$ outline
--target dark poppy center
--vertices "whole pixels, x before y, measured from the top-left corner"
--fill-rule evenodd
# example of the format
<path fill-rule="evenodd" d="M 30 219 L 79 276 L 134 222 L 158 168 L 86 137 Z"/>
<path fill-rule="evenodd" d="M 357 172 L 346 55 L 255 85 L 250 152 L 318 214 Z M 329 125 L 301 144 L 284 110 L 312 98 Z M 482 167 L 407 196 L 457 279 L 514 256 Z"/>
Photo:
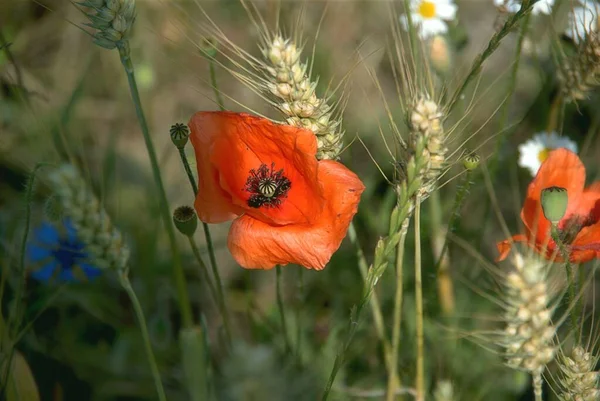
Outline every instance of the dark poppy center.
<path fill-rule="evenodd" d="M 264 206 L 269 208 L 278 206 L 282 203 L 282 199 L 286 197 L 288 192 L 291 187 L 291 182 L 284 174 L 284 170 L 282 169 L 275 171 L 275 163 L 273 162 L 269 168 L 265 163 L 261 164 L 258 169 L 251 169 L 245 185 L 244 190 L 251 194 L 247 202 L 248 206 L 254 208 L 258 208 Z"/>

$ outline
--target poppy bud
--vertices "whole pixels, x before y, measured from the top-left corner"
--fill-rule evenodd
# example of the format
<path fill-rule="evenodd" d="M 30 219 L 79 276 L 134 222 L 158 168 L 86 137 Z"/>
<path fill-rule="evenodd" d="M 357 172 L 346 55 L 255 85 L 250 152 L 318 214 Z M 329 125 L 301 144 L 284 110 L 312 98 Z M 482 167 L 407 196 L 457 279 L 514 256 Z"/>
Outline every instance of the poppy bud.
<path fill-rule="evenodd" d="M 193 208 L 189 206 L 181 206 L 174 210 L 173 217 L 173 221 L 177 229 L 183 234 L 189 237 L 193 236 L 197 228 L 198 223 L 198 219 L 196 214 Z"/>
<path fill-rule="evenodd" d="M 466 170 L 471 171 L 477 168 L 480 162 L 480 156 L 475 153 L 469 153 L 468 155 L 464 157 L 463 161 L 463 165 Z"/>
<path fill-rule="evenodd" d="M 172 125 L 169 131 L 171 139 L 173 143 L 176 147 L 180 149 L 184 148 L 188 141 L 189 135 L 189 128 L 185 125 L 181 123 L 177 123 Z"/>
<path fill-rule="evenodd" d="M 542 190 L 541 195 L 541 202 L 544 215 L 552 224 L 558 224 L 565 214 L 568 203 L 568 194 L 566 189 L 564 188 L 554 186 Z"/>

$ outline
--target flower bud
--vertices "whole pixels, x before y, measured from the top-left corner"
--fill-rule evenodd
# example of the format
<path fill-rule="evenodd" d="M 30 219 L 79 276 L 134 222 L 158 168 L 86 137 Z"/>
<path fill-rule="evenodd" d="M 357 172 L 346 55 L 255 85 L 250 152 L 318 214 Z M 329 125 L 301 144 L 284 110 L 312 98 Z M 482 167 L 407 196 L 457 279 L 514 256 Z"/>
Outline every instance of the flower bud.
<path fill-rule="evenodd" d="M 471 153 L 467 155 L 466 155 L 463 160 L 463 165 L 465 169 L 471 171 L 477 168 L 479 164 L 481 159 L 480 156 L 475 153 Z"/>
<path fill-rule="evenodd" d="M 172 125 L 169 132 L 172 141 L 175 146 L 180 149 L 184 148 L 188 141 L 189 135 L 189 128 L 185 125 L 181 123 L 177 123 Z"/>
<path fill-rule="evenodd" d="M 181 206 L 174 210 L 173 217 L 173 221 L 177 229 L 183 234 L 189 237 L 193 236 L 197 228 L 198 223 L 198 219 L 196 214 L 193 208 L 189 206 Z"/>
<path fill-rule="evenodd" d="M 568 194 L 566 188 L 557 187 L 553 186 L 542 190 L 541 195 L 541 202 L 544 215 L 552 224 L 557 224 L 564 217 L 568 203 Z"/>

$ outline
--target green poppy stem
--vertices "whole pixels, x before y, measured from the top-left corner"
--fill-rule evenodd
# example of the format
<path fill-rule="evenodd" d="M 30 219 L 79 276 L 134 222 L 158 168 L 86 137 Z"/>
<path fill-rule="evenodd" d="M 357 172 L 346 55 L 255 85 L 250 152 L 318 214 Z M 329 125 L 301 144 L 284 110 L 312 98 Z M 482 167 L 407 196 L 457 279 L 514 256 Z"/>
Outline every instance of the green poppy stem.
<path fill-rule="evenodd" d="M 168 236 L 171 250 L 173 270 L 178 297 L 179 307 L 184 327 L 191 327 L 193 324 L 192 312 L 185 280 L 185 276 L 182 265 L 174 229 L 172 224 L 168 201 L 160 172 L 158 160 L 143 110 L 135 77 L 133 64 L 131 60 L 128 41 L 118 42 L 119 54 L 127 77 L 131 96 L 134 104 L 137 117 L 142 132 L 150 162 L 154 180 L 158 190 L 159 200 L 159 208 Z"/>
<path fill-rule="evenodd" d="M 276 265 L 276 295 L 279 312 L 280 316 L 282 331 L 284 339 L 286 352 L 291 352 L 292 348 L 290 344 L 287 327 L 285 315 L 285 311 L 282 293 L 281 286 L 282 288 L 282 271 L 280 265 Z"/>
<path fill-rule="evenodd" d="M 151 345 L 146 322 L 144 315 L 143 310 L 135 292 L 132 287 L 128 277 L 127 272 L 118 272 L 120 282 L 127 293 L 132 303 L 133 308 L 139 323 L 145 350 L 151 370 L 157 393 L 160 401 L 167 401 L 162 383 L 158 367 Z"/>

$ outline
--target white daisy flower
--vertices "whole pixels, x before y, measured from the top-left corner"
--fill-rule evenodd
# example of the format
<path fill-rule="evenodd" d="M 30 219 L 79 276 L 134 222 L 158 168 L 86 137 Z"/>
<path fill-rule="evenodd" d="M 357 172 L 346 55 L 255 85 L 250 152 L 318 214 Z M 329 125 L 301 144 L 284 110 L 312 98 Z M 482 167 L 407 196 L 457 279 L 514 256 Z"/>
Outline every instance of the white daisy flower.
<path fill-rule="evenodd" d="M 584 39 L 589 31 L 594 31 L 598 29 L 598 16 L 600 5 L 594 0 L 583 0 L 582 2 L 583 6 L 574 7 L 571 14 L 569 16 L 567 29 L 565 33 L 568 37 L 572 38 L 577 44 Z"/>
<path fill-rule="evenodd" d="M 412 22 L 418 31 L 420 37 L 424 39 L 447 32 L 448 28 L 446 22 L 454 19 L 456 15 L 457 7 L 452 0 L 410 0 L 410 11 Z M 405 29 L 408 29 L 408 17 L 404 14 L 400 16 L 400 20 Z"/>
<path fill-rule="evenodd" d="M 505 9 L 508 13 L 515 13 L 519 11 L 522 4 L 522 0 L 494 0 L 494 4 L 497 8 L 501 8 Z M 535 3 L 532 9 L 532 14 L 535 15 L 543 14 L 550 15 L 552 11 L 552 7 L 554 6 L 555 0 L 540 0 Z"/>
<path fill-rule="evenodd" d="M 565 148 L 577 153 L 577 144 L 566 136 L 560 136 L 555 132 L 548 133 L 546 132 L 542 132 L 537 134 L 531 139 L 520 145 L 519 146 L 519 164 L 521 167 L 529 169 L 532 175 L 535 176 L 542 163 L 546 160 L 552 150 L 560 148 Z"/>

